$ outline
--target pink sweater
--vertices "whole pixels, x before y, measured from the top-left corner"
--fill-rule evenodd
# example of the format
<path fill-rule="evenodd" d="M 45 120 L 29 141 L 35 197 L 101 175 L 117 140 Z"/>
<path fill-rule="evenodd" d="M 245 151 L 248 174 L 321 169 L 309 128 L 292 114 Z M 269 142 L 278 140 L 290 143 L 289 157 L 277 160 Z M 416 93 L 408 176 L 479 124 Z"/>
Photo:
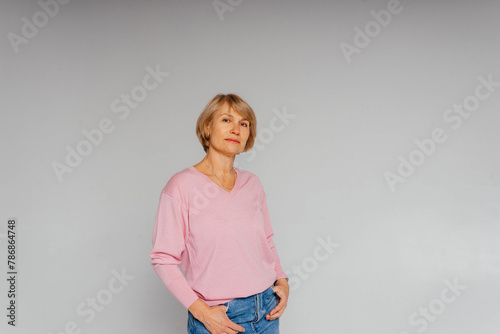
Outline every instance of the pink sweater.
<path fill-rule="evenodd" d="M 273 234 L 264 191 L 259 179 L 255 174 L 236 168 L 237 178 L 231 193 L 216 184 L 207 176 L 191 166 L 173 175 L 162 191 L 155 220 L 153 235 L 153 248 L 150 255 L 153 268 L 170 292 L 187 308 L 199 298 L 210 306 L 224 303 L 239 297 L 246 297 L 263 291 L 272 285 L 277 279 L 288 278 L 281 268 L 279 258 L 272 239 Z"/>

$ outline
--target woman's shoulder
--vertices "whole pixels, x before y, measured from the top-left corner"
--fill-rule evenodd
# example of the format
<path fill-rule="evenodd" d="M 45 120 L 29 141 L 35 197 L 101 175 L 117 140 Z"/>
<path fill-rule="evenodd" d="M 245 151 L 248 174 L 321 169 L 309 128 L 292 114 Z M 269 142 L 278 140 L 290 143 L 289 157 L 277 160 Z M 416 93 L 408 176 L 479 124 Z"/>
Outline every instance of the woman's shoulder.
<path fill-rule="evenodd" d="M 169 181 L 176 182 L 185 182 L 191 179 L 194 173 L 194 168 L 193 166 L 189 166 L 173 174 L 169 180 Z"/>
<path fill-rule="evenodd" d="M 162 191 L 164 193 L 171 196 L 179 199 L 183 197 L 182 194 L 185 190 L 192 186 L 195 181 L 193 177 L 193 171 L 191 166 L 174 173 L 168 180 Z"/>

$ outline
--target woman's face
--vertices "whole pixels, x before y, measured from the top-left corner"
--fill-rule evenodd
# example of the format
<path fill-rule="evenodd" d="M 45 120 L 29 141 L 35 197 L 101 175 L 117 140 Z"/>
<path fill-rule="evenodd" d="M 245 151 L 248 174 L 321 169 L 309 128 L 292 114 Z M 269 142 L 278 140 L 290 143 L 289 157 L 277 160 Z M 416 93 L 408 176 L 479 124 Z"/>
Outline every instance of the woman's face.
<path fill-rule="evenodd" d="M 242 115 L 241 115 L 232 109 L 225 103 L 215 114 L 210 126 L 209 131 L 210 136 L 209 141 L 210 148 L 229 156 L 233 156 L 243 152 L 250 132 L 249 128 L 250 124 L 248 120 L 244 120 Z"/>

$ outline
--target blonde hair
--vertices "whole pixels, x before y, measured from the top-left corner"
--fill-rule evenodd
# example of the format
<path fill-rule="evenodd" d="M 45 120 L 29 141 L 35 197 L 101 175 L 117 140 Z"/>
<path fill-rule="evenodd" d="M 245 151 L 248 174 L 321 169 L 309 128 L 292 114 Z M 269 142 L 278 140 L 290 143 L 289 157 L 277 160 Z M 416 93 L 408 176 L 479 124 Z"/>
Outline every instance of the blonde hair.
<path fill-rule="evenodd" d="M 214 115 L 226 102 L 229 107 L 240 114 L 249 121 L 249 135 L 243 152 L 250 150 L 253 146 L 255 141 L 257 122 L 256 117 L 251 107 L 240 97 L 234 94 L 217 94 L 205 107 L 199 116 L 196 125 L 196 134 L 206 153 L 209 147 L 209 137 L 206 132 L 206 131 L 213 119 Z"/>

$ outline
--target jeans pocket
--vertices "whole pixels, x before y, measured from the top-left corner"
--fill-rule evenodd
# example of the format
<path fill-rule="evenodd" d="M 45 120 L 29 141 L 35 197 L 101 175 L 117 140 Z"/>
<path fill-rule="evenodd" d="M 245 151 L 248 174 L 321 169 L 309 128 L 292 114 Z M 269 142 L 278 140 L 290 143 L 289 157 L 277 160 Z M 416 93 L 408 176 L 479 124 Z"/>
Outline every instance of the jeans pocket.
<path fill-rule="evenodd" d="M 273 297 L 275 298 L 279 297 L 278 296 L 274 290 L 273 291 L 273 286 L 271 286 L 271 287 L 266 290 L 268 291 L 266 291 L 268 295 Z"/>
<path fill-rule="evenodd" d="M 231 302 L 230 300 L 229 302 L 227 302 L 221 305 L 227 306 L 226 307 L 226 315 L 228 314 Z"/>
<path fill-rule="evenodd" d="M 267 309 L 268 307 L 269 311 L 275 308 L 279 301 L 279 298 L 277 294 L 274 291 L 271 286 L 271 288 L 269 288 L 265 295 L 265 303 Z"/>

